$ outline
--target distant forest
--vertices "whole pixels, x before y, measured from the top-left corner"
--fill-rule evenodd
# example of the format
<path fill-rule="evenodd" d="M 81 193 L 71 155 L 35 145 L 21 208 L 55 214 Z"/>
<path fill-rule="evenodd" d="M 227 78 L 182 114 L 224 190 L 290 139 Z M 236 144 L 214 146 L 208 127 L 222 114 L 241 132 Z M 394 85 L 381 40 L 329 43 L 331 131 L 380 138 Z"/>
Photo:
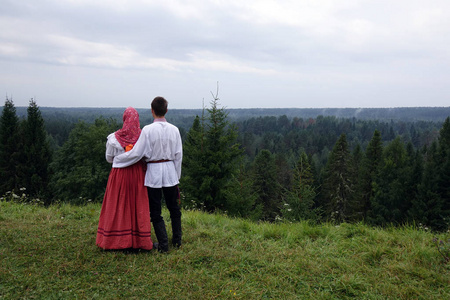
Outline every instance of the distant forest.
<path fill-rule="evenodd" d="M 448 107 L 409 107 L 387 108 L 259 108 L 239 109 L 225 108 L 228 114 L 230 121 L 238 121 L 247 119 L 252 117 L 269 116 L 274 116 L 276 117 L 284 115 L 291 119 L 295 117 L 305 119 L 320 116 L 333 116 L 339 118 L 356 118 L 361 120 L 398 121 L 412 122 L 417 121 L 444 121 L 446 117 L 450 115 L 450 106 Z M 53 117 L 62 118 L 73 121 L 82 120 L 91 121 L 98 117 L 112 118 L 121 119 L 125 107 L 121 108 L 70 108 L 48 107 L 40 107 L 42 115 L 45 119 L 49 119 Z M 176 109 L 170 108 L 170 112 L 168 118 L 178 119 L 191 118 L 202 114 L 202 109 Z M 136 108 L 141 115 L 142 123 L 148 123 L 151 119 L 151 111 L 147 108 Z M 18 117 L 25 117 L 27 113 L 27 107 L 16 107 Z"/>
<path fill-rule="evenodd" d="M 349 119 L 361 121 L 365 120 L 370 121 L 386 122 L 402 126 L 406 126 L 410 123 L 423 122 L 431 122 L 436 123 L 438 127 L 450 114 L 450 106 L 448 107 L 411 107 L 389 108 L 262 108 L 240 109 L 230 109 L 225 107 L 228 119 L 231 123 L 235 122 L 241 124 L 245 123 L 245 121 L 252 118 L 271 117 L 269 120 L 283 116 L 289 119 L 315 119 L 318 117 L 334 117 L 337 119 Z M 125 108 L 71 108 L 49 107 L 39 107 L 45 123 L 46 128 L 50 135 L 54 138 L 57 145 L 61 145 L 67 138 L 70 131 L 78 121 L 84 121 L 90 124 L 100 117 L 107 119 L 111 118 L 120 123 L 122 122 L 122 115 Z M 183 135 L 192 126 L 195 116 L 200 116 L 206 112 L 201 109 L 170 109 L 167 115 L 168 121 L 179 127 Z M 146 108 L 137 108 L 140 115 L 141 127 L 152 122 L 151 110 Z M 25 118 L 27 114 L 27 107 L 16 107 L 16 113 L 19 118 Z M 1 106 L 0 113 L 3 108 Z"/>
<path fill-rule="evenodd" d="M 229 109 L 219 106 L 216 98 L 206 109 L 169 109 L 167 120 L 179 127 L 183 142 L 182 204 L 186 208 L 225 212 L 230 215 L 265 221 L 298 220 L 345 222 L 363 221 L 375 225 L 421 223 L 437 230 L 448 230 L 450 214 L 450 107 L 383 108 L 269 109 Z M 40 107 L 32 100 L 29 107 L 16 107 L 8 98 L 2 111 L 1 138 L 2 174 L 1 194 L 25 190 L 31 196 L 44 198 L 47 205 L 59 200 L 82 204 L 88 201 L 101 201 L 111 165 L 104 160 L 106 136 L 121 127 L 124 108 L 64 108 Z M 142 127 L 152 122 L 151 109 L 138 109 Z"/>

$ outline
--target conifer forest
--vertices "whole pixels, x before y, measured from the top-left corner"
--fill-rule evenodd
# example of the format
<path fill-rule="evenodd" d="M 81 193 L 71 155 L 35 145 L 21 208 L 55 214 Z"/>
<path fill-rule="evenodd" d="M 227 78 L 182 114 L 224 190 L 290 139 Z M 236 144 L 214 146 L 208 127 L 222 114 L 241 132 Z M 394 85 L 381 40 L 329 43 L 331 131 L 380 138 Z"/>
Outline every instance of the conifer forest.
<path fill-rule="evenodd" d="M 425 226 L 437 231 L 448 231 L 450 222 L 450 125 L 449 108 L 431 110 L 426 108 L 403 109 L 392 115 L 379 109 L 352 114 L 356 111 L 308 110 L 303 111 L 275 109 L 229 110 L 221 106 L 218 98 L 214 96 L 208 107 L 201 110 L 169 110 L 167 120 L 179 127 L 183 142 L 183 167 L 180 185 L 182 206 L 187 209 L 226 213 L 231 216 L 272 222 L 308 220 L 312 223 L 329 222 L 362 222 L 376 226 L 386 226 L 410 224 Z M 7 201 L 25 199 L 48 205 L 59 202 L 79 204 L 102 201 L 111 165 L 105 161 L 105 145 L 107 136 L 121 127 L 124 108 L 110 109 L 72 109 L 40 108 L 32 98 L 27 108 L 15 107 L 13 100 L 7 98 L 1 113 L 0 134 L 0 196 Z M 141 128 L 152 121 L 150 109 L 139 109 Z"/>

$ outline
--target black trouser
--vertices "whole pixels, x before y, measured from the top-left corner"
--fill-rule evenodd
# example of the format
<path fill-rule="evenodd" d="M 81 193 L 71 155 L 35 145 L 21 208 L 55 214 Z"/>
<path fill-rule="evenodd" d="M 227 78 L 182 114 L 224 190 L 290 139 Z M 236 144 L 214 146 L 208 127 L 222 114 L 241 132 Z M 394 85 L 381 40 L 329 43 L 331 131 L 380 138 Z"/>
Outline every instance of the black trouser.
<path fill-rule="evenodd" d="M 165 201 L 170 214 L 171 219 L 181 218 L 181 213 L 180 208 L 178 202 L 178 186 L 171 186 L 173 187 L 153 188 L 148 187 L 148 192 L 150 211 L 151 222 L 156 224 L 164 220 L 161 214 L 161 203 L 162 195 L 164 194 Z"/>
<path fill-rule="evenodd" d="M 168 239 L 164 220 L 161 214 L 161 199 L 163 193 L 168 209 L 169 209 L 172 227 L 172 243 L 175 247 L 179 248 L 182 242 L 181 213 L 178 201 L 179 192 L 177 186 L 172 187 L 154 188 L 148 188 L 148 194 L 150 206 L 150 215 L 154 230 L 159 242 L 158 249 L 161 252 L 168 252 Z"/>

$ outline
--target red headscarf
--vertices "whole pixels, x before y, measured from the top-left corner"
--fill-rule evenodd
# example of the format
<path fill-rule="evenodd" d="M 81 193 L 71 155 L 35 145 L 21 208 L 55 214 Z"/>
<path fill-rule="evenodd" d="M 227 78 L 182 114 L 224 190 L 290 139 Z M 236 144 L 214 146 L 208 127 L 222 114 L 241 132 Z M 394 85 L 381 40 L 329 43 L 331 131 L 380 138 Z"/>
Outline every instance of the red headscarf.
<path fill-rule="evenodd" d="M 139 137 L 141 132 L 138 112 L 132 107 L 127 107 L 123 115 L 123 128 L 115 132 L 115 136 L 118 141 L 122 147 L 126 147 L 130 145 L 134 145 Z"/>

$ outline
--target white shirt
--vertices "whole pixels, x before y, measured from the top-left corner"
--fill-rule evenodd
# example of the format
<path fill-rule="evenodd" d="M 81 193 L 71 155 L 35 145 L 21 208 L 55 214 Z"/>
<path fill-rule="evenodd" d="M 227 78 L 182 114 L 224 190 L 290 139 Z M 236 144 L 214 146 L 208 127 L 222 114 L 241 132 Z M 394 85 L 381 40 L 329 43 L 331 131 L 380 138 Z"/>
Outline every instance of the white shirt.
<path fill-rule="evenodd" d="M 111 133 L 107 138 L 106 147 L 105 157 L 107 161 L 107 162 L 112 163 L 115 156 L 120 155 L 120 154 L 125 152 L 124 148 L 122 147 L 118 141 L 115 136 L 115 133 Z"/>
<path fill-rule="evenodd" d="M 114 168 L 121 168 L 129 166 L 137 162 L 143 158 L 148 162 L 162 160 L 169 160 L 168 162 L 152 163 L 148 163 L 145 178 L 145 186 L 155 188 L 168 187 L 177 185 L 181 176 L 182 152 L 182 143 L 180 134 L 178 128 L 163 119 L 156 119 L 153 123 L 146 126 L 142 129 L 141 134 L 133 149 L 114 158 L 113 165 Z"/>

